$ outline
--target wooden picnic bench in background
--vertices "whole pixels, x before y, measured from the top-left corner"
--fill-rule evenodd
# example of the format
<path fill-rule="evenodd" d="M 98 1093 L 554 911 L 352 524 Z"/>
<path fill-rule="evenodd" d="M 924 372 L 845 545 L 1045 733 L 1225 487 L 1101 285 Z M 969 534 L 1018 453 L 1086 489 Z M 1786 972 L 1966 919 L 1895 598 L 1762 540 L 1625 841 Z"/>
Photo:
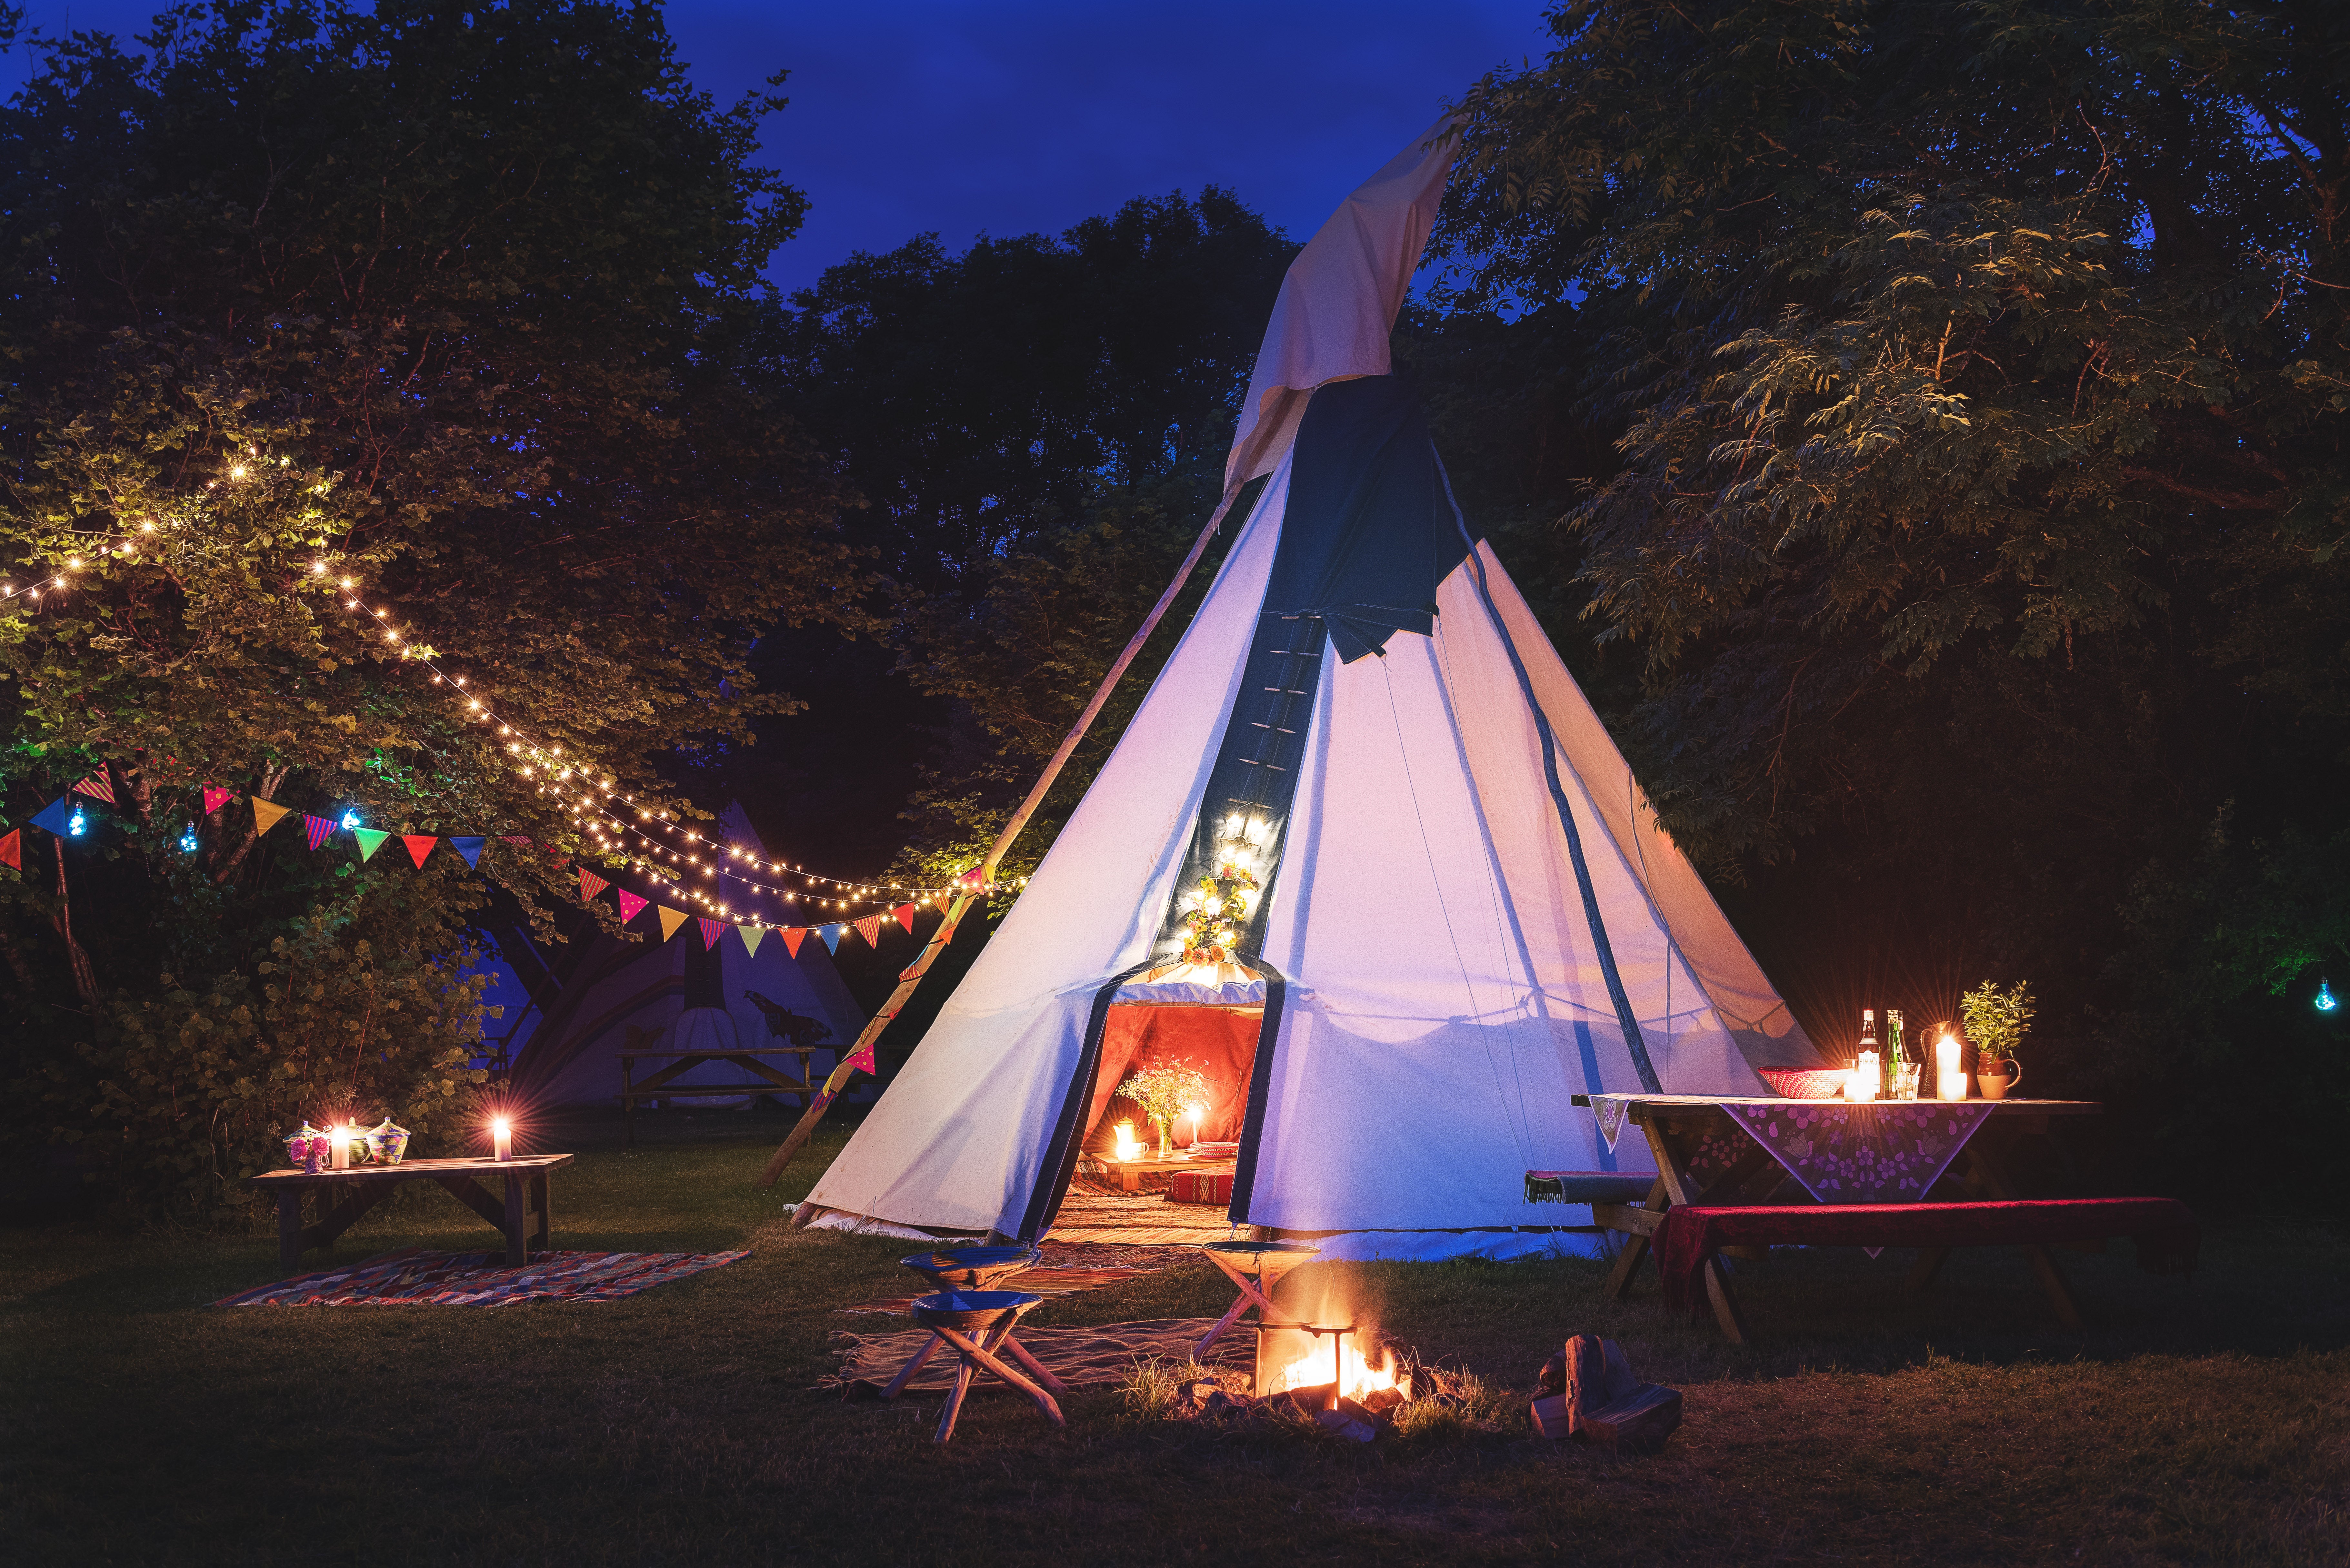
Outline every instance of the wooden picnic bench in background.
<path fill-rule="evenodd" d="M 710 1049 L 681 1049 L 639 1044 L 633 1040 L 619 1054 L 622 1085 L 619 1096 L 624 1115 L 624 1146 L 633 1147 L 633 1111 L 639 1101 L 689 1098 L 728 1098 L 756 1094 L 791 1096 L 809 1104 L 822 1085 L 810 1082 L 811 1057 L 825 1045 L 767 1045 Z M 721 1084 L 681 1084 L 674 1081 L 695 1067 L 713 1062 L 724 1062 L 742 1068 L 758 1081 Z M 759 1058 L 785 1055 L 798 1057 L 799 1076 L 795 1080 Z M 639 1060 L 671 1058 L 641 1083 L 634 1081 L 633 1071 Z"/>

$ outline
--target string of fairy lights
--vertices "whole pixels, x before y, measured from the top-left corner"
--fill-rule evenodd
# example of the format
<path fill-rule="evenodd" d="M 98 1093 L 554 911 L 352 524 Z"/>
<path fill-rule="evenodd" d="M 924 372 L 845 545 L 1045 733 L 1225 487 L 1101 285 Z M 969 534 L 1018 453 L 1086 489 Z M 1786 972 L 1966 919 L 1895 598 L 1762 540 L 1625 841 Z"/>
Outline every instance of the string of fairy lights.
<path fill-rule="evenodd" d="M 400 662 L 419 664 L 430 674 L 430 684 L 446 688 L 467 721 L 493 727 L 517 773 L 558 804 L 593 841 L 596 851 L 661 878 L 696 874 L 732 881 L 751 891 L 816 910 L 932 904 L 953 894 L 955 887 L 931 888 L 833 877 L 687 827 L 662 806 L 639 805 L 608 776 L 599 780 L 578 760 L 566 761 L 566 748 L 542 742 L 487 698 L 466 676 L 447 668 L 430 648 L 396 624 L 390 608 L 369 603 L 359 576 L 338 572 L 326 554 L 311 559 L 307 576 L 336 592 L 346 613 L 366 616 L 399 653 Z M 78 554 L 45 580 L 18 587 L 0 582 L 0 604 L 27 594 L 37 606 L 43 592 L 69 589 L 73 574 L 86 568 Z M 129 535 L 89 535 L 99 552 L 135 560 L 139 542 Z M 729 918 L 733 905 L 680 881 L 669 882 L 674 892 Z M 806 892 L 759 881 L 758 875 L 796 877 L 808 885 Z M 249 478 L 253 465 L 232 460 L 225 472 L 232 483 Z M 157 524 L 149 518 L 140 530 L 151 535 Z M 654 837 L 654 829 L 681 843 Z M 974 890 L 992 894 L 995 884 Z"/>

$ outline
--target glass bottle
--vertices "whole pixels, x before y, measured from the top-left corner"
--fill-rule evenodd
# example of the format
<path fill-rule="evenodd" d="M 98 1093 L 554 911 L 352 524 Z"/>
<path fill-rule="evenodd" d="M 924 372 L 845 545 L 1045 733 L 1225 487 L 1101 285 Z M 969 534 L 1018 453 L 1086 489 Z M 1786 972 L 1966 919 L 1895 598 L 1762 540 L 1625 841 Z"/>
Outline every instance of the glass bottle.
<path fill-rule="evenodd" d="M 1889 1007 L 1886 1012 L 1887 1027 L 1884 1055 L 1884 1096 L 1889 1099 L 1902 1098 L 1905 1083 L 1915 1083 L 1907 1077 L 1908 1057 L 1905 1046 L 1902 1012 Z"/>

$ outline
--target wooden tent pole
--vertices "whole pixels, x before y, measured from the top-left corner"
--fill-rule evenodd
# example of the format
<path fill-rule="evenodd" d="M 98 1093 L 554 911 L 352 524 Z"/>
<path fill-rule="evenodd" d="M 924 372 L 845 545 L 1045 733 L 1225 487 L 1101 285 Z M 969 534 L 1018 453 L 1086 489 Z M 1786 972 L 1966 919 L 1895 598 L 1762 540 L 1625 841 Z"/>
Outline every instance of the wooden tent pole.
<path fill-rule="evenodd" d="M 759 1185 L 771 1187 L 813 1133 L 889 1023 L 898 1015 L 954 931 L 962 915 L 987 889 L 999 865 L 1055 782 L 1125 673 L 1174 602 L 1243 487 L 1245 481 L 1229 487 L 1166 589 L 1113 664 L 1022 804 L 1006 823 L 981 865 L 964 877 L 941 922 L 914 963 L 901 973 L 898 986 L 842 1058 L 763 1171 Z"/>

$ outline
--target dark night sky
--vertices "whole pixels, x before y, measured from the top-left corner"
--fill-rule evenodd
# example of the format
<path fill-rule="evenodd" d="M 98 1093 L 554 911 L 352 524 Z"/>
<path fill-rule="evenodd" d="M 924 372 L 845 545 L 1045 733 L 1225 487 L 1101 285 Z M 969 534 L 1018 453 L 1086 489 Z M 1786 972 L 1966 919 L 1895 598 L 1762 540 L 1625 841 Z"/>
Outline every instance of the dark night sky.
<path fill-rule="evenodd" d="M 1347 192 L 1433 121 L 1441 105 L 1485 70 L 1542 51 L 1539 0 L 1451 0 L 1442 6 L 1378 0 L 1202 0 L 1182 5 L 1063 3 L 725 4 L 725 0 L 682 0 L 667 7 L 671 32 L 698 84 L 725 103 L 785 67 L 791 107 L 767 122 L 767 160 L 811 195 L 814 205 L 803 234 L 777 253 L 771 272 L 786 289 L 805 286 L 855 250 L 888 250 L 927 230 L 959 249 L 977 235 L 1056 232 L 1134 197 L 1222 184 L 1304 241 Z M 135 33 L 158 6 L 147 0 L 30 0 L 30 22 L 53 34 L 69 26 Z M 20 85 L 27 69 L 22 53 L 0 65 L 0 84 Z"/>

